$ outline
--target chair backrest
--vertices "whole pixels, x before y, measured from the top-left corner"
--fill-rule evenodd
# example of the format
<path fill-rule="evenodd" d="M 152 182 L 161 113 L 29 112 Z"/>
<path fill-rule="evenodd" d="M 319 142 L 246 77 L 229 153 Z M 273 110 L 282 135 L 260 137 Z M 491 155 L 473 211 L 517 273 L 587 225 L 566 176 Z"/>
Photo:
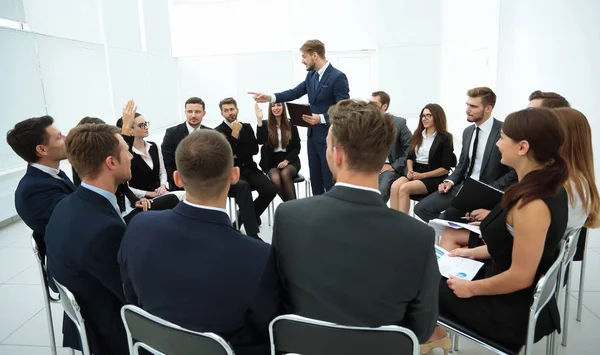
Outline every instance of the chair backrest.
<path fill-rule="evenodd" d="M 54 282 L 59 292 L 61 303 L 65 312 L 69 318 L 73 321 L 80 335 L 83 351 L 83 355 L 89 355 L 91 354 L 88 343 L 87 335 L 85 327 L 85 323 L 84 319 L 81 314 L 80 308 L 76 300 L 74 295 L 64 286 L 54 279 Z"/>
<path fill-rule="evenodd" d="M 576 229 L 567 236 L 565 243 L 565 253 L 561 271 L 561 281 L 559 287 L 563 285 L 564 281 L 567 276 L 567 270 L 574 258 L 577 250 L 578 241 L 580 234 L 581 229 Z"/>
<path fill-rule="evenodd" d="M 127 334 L 130 351 L 132 355 L 137 353 L 138 348 L 141 347 L 155 354 L 165 354 L 190 355 L 194 354 L 213 355 L 233 355 L 234 352 L 230 345 L 221 337 L 213 333 L 202 333 L 193 331 L 186 329 L 157 317 L 138 307 L 133 305 L 126 305 L 121 308 L 121 315 Z"/>
<path fill-rule="evenodd" d="M 276 317 L 269 325 L 271 348 L 271 354 L 276 354 L 277 352 L 315 355 L 336 354 L 343 354 L 347 355 L 376 353 L 380 355 L 392 354 L 397 355 L 410 354 L 419 355 L 419 341 L 411 330 L 397 326 L 384 326 L 376 328 L 342 326 L 333 323 L 321 321 L 290 314 Z"/>
<path fill-rule="evenodd" d="M 530 313 L 529 317 L 526 347 L 526 354 L 533 350 L 533 345 L 536 321 L 541 311 L 550 301 L 555 294 L 561 272 L 562 264 L 565 258 L 567 243 L 563 242 L 561 246 L 559 254 L 555 262 L 551 266 L 544 276 L 540 278 L 536 286 L 532 303 L 530 307 Z"/>
<path fill-rule="evenodd" d="M 43 286 L 43 291 L 44 295 L 48 300 L 50 302 L 59 302 L 60 300 L 59 298 L 55 298 L 51 295 L 50 290 L 48 284 L 46 263 L 45 262 L 40 255 L 37 243 L 32 235 L 31 240 L 31 244 L 34 255 L 36 257 L 38 269 Z"/>

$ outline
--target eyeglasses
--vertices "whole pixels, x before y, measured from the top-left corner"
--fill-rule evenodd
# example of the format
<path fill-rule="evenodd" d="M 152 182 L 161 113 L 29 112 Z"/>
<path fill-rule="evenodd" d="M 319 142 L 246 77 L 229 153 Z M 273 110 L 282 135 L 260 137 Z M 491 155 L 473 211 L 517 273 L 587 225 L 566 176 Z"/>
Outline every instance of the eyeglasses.
<path fill-rule="evenodd" d="M 140 123 L 136 125 L 138 128 L 143 129 L 147 129 L 149 127 L 150 123 L 149 121 L 145 121 L 147 122 Z"/>
<path fill-rule="evenodd" d="M 420 117 L 421 119 L 425 118 L 429 119 L 433 118 L 433 115 L 429 113 L 427 114 L 421 114 Z"/>

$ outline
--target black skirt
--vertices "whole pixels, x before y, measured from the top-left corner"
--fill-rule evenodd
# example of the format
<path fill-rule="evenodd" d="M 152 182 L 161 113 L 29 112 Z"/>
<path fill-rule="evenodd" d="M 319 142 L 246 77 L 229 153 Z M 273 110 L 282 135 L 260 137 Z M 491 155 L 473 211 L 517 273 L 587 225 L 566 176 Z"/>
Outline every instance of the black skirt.
<path fill-rule="evenodd" d="M 436 191 L 438 191 L 438 187 L 448 175 L 441 175 L 443 176 L 429 178 L 419 179 L 419 181 L 423 182 L 427 190 L 427 194 L 430 194 Z M 413 172 L 424 173 L 430 171 L 427 164 L 422 164 L 414 162 L 413 167 Z"/>
<path fill-rule="evenodd" d="M 269 168 L 269 170 L 277 167 L 282 161 L 286 159 L 287 153 L 285 152 L 277 152 L 273 154 Z M 300 168 L 299 160 L 289 162 L 289 165 L 295 167 L 297 172 L 299 172 Z"/>

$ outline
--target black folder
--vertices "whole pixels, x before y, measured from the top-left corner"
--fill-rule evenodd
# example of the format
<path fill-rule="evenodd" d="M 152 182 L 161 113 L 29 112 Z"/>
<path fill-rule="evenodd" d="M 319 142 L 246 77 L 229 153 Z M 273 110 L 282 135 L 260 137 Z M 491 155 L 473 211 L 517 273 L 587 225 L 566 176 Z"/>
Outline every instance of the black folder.
<path fill-rule="evenodd" d="M 470 212 L 477 209 L 483 209 L 492 210 L 501 200 L 504 192 L 491 186 L 469 177 L 466 180 L 457 194 L 452 201 L 451 205 L 461 211 Z"/>
<path fill-rule="evenodd" d="M 290 121 L 293 125 L 305 127 L 312 127 L 314 126 L 307 122 L 302 119 L 302 115 L 312 115 L 312 113 L 309 105 L 307 104 L 286 103 L 287 109 L 289 113 L 290 117 Z"/>

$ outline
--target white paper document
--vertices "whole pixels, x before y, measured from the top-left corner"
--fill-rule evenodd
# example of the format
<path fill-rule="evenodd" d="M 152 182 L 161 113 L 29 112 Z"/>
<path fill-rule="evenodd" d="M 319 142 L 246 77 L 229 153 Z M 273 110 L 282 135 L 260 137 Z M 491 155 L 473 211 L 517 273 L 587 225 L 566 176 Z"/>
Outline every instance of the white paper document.
<path fill-rule="evenodd" d="M 448 255 L 448 251 L 436 245 L 435 250 L 439 268 L 441 275 L 448 278 L 452 275 L 462 279 L 471 281 L 476 275 L 479 270 L 483 265 L 483 263 L 478 261 L 461 257 L 452 257 Z"/>
<path fill-rule="evenodd" d="M 480 227 L 475 225 L 464 223 L 455 222 L 441 219 L 433 219 L 429 221 L 428 225 L 432 227 L 435 231 L 437 236 L 442 235 L 444 228 L 462 229 L 466 229 L 481 235 Z"/>

